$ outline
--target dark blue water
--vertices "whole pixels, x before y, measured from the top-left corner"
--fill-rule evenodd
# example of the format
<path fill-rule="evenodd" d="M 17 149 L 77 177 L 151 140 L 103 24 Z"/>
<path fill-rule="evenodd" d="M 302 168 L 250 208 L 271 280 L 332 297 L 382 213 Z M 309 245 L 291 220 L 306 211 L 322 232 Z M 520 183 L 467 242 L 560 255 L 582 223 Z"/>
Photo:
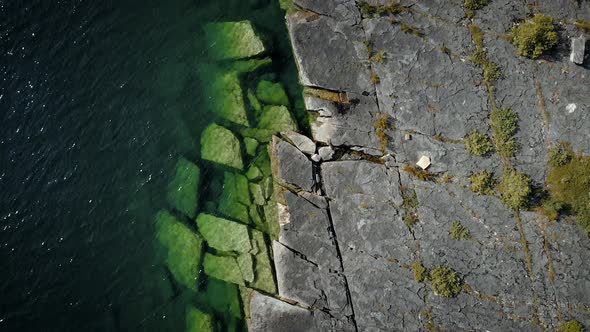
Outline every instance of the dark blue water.
<path fill-rule="evenodd" d="M 165 191 L 178 155 L 196 159 L 199 133 L 215 116 L 203 113 L 202 100 L 198 71 L 208 70 L 202 59 L 199 28 L 204 22 L 225 19 L 257 18 L 262 29 L 284 31 L 278 7 L 272 4 L 275 17 L 266 20 L 268 1 L 172 0 L 107 0 L 103 1 L 65 0 L 0 0 L 0 274 L 0 331 L 122 331 L 137 330 L 156 331 L 184 329 L 184 306 L 155 253 L 154 242 L 154 214 L 164 205 Z"/>

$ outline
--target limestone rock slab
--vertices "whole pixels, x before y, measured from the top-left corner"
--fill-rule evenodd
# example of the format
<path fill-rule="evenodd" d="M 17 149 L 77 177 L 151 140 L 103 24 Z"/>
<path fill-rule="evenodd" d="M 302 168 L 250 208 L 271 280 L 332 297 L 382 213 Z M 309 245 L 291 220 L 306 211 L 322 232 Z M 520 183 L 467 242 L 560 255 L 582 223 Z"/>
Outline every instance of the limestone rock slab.
<path fill-rule="evenodd" d="M 312 162 L 299 150 L 296 147 L 277 137 L 273 137 L 272 147 L 273 163 L 273 177 L 278 181 L 293 185 L 309 192 L 311 192 L 314 186 L 312 166 Z"/>

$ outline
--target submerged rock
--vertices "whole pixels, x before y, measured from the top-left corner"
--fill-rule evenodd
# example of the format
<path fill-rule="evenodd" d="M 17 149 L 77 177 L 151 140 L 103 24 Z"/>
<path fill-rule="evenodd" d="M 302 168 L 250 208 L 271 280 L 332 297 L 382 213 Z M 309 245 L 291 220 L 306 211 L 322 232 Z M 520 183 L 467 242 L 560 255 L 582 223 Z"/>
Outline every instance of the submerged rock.
<path fill-rule="evenodd" d="M 192 306 L 188 306 L 186 310 L 186 332 L 215 332 L 214 321 L 212 315 L 206 313 L 199 310 Z"/>
<path fill-rule="evenodd" d="M 207 306 L 211 307 L 216 312 L 224 314 L 228 314 L 232 317 L 237 318 L 241 318 L 241 309 L 239 301 L 238 286 L 213 278 L 208 278 L 205 291 L 202 297 L 206 302 Z"/>
<path fill-rule="evenodd" d="M 263 53 L 265 49 L 263 42 L 256 34 L 250 21 L 240 21 L 238 22 L 232 22 L 210 23 L 205 26 L 205 35 L 207 42 L 209 54 L 216 59 L 236 59 L 252 57 Z"/>
<path fill-rule="evenodd" d="M 244 140 L 244 144 L 246 148 L 246 151 L 248 155 L 253 156 L 256 154 L 257 149 L 259 145 L 258 141 L 256 139 L 248 137 L 245 137 Z"/>
<path fill-rule="evenodd" d="M 251 250 L 250 239 L 247 226 L 242 224 L 225 219 L 202 213 L 198 217 L 196 222 L 198 226 L 199 231 L 209 246 L 219 251 L 226 252 L 233 252 L 246 253 Z"/>
<path fill-rule="evenodd" d="M 202 134 L 201 139 L 201 158 L 226 166 L 241 170 L 244 168 L 239 140 L 231 131 L 214 123 L 206 128 Z"/>
<path fill-rule="evenodd" d="M 271 105 L 278 105 L 289 106 L 289 100 L 285 90 L 280 83 L 275 83 L 265 80 L 259 82 L 256 90 L 256 94 L 259 100 L 266 104 Z"/>
<path fill-rule="evenodd" d="M 290 113 L 288 109 L 284 106 L 265 106 L 262 110 L 259 119 L 259 129 L 265 129 L 270 130 L 276 133 L 284 131 L 293 131 L 297 130 L 297 126 Z"/>
<path fill-rule="evenodd" d="M 256 230 L 251 230 L 253 253 L 255 261 L 255 277 L 253 281 L 250 285 L 253 288 L 258 289 L 270 294 L 276 294 L 276 287 L 272 270 L 269 252 L 265 242 L 263 233 Z"/>
<path fill-rule="evenodd" d="M 167 252 L 166 261 L 168 268 L 178 283 L 196 292 L 199 273 L 199 267 L 201 259 L 203 247 L 203 242 L 199 235 L 195 233 L 185 225 L 179 221 L 167 211 L 160 211 L 157 216 L 157 238 Z"/>
<path fill-rule="evenodd" d="M 176 165 L 176 173 L 168 188 L 167 201 L 171 206 L 191 218 L 195 217 L 198 201 L 200 170 L 198 166 L 189 161 L 184 158 L 180 158 Z"/>
<path fill-rule="evenodd" d="M 248 206 L 251 205 L 251 201 L 249 189 L 249 180 L 244 176 L 236 173 L 226 172 L 224 175 L 223 193 L 220 199 L 218 209 L 222 214 L 246 224 L 249 224 L 248 211 Z"/>
<path fill-rule="evenodd" d="M 206 252 L 204 259 L 203 265 L 205 273 L 209 276 L 231 283 L 239 285 L 246 286 L 238 264 L 236 258 L 231 256 L 219 256 L 207 253 Z"/>
<path fill-rule="evenodd" d="M 245 126 L 249 126 L 249 122 L 247 116 L 243 93 L 237 71 L 229 71 L 225 72 L 219 71 L 202 78 L 211 82 L 207 92 L 209 96 L 207 100 L 209 108 L 223 118 L 239 125 Z"/>

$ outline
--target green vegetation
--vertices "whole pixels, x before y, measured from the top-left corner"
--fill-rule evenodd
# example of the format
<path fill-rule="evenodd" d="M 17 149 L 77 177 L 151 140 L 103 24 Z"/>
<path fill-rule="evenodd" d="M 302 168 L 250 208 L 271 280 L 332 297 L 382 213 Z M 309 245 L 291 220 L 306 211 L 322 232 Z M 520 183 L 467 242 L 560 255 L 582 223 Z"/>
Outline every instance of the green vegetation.
<path fill-rule="evenodd" d="M 413 176 L 423 181 L 431 181 L 435 178 L 434 174 L 433 174 L 426 170 L 424 170 L 418 167 L 409 165 L 403 166 L 403 170 Z"/>
<path fill-rule="evenodd" d="M 564 204 L 570 210 L 576 214 L 578 223 L 590 236 L 590 195 L 589 191 L 590 185 L 590 156 L 578 155 L 572 153 L 571 160 L 560 166 L 552 166 L 547 179 L 547 184 L 553 199 Z"/>
<path fill-rule="evenodd" d="M 590 22 L 579 19 L 576 19 L 575 24 L 576 27 L 580 30 L 586 33 L 590 33 Z"/>
<path fill-rule="evenodd" d="M 405 225 L 410 229 L 412 229 L 415 224 L 419 222 L 419 220 L 418 216 L 416 212 L 408 212 L 404 215 L 403 220 Z"/>
<path fill-rule="evenodd" d="M 418 282 L 424 282 L 428 277 L 428 270 L 424 267 L 422 263 L 418 261 L 417 261 L 412 264 L 412 270 L 414 274 L 414 279 Z"/>
<path fill-rule="evenodd" d="M 371 54 L 370 59 L 369 59 L 372 63 L 381 64 L 385 59 L 385 53 L 384 51 L 380 51 L 375 54 Z"/>
<path fill-rule="evenodd" d="M 365 17 L 374 17 L 379 16 L 394 15 L 399 14 L 403 12 L 409 11 L 409 7 L 403 6 L 395 2 L 392 2 L 388 4 L 382 5 L 372 5 L 365 1 L 360 1 L 358 4 L 361 14 Z"/>
<path fill-rule="evenodd" d="M 415 190 L 411 190 L 406 188 L 402 186 L 401 190 L 403 201 L 403 208 L 406 210 L 403 219 L 404 222 L 409 229 L 412 229 L 415 224 L 419 221 L 418 215 L 416 211 L 419 205 L 419 202 Z"/>
<path fill-rule="evenodd" d="M 371 71 L 371 79 L 372 83 L 376 85 L 380 83 L 380 77 L 373 71 Z"/>
<path fill-rule="evenodd" d="M 261 102 L 268 105 L 280 105 L 289 106 L 289 100 L 286 91 L 280 83 L 275 83 L 265 80 L 261 80 L 257 86 L 256 91 L 256 95 Z"/>
<path fill-rule="evenodd" d="M 549 165 L 553 167 L 557 167 L 562 166 L 570 162 L 572 158 L 572 154 L 570 149 L 564 144 L 559 144 L 559 145 L 550 149 L 549 156 Z"/>
<path fill-rule="evenodd" d="M 518 55 L 532 58 L 535 59 L 558 44 L 558 37 L 553 22 L 553 18 L 542 14 L 535 14 L 532 18 L 525 21 L 511 30 L 510 35 L 512 43 L 517 47 Z"/>
<path fill-rule="evenodd" d="M 411 26 L 404 23 L 401 23 L 401 28 L 404 33 L 412 34 L 413 35 L 420 38 L 424 36 L 424 34 L 414 27 Z"/>
<path fill-rule="evenodd" d="M 494 109 L 491 113 L 490 119 L 491 121 L 491 126 L 494 133 L 494 138 L 496 145 L 496 149 L 501 156 L 506 158 L 513 157 L 516 153 L 518 149 L 518 144 L 513 136 L 519 130 L 518 119 L 518 115 L 510 109 Z"/>
<path fill-rule="evenodd" d="M 497 188 L 500 193 L 500 196 L 503 202 L 512 209 L 517 210 L 527 206 L 531 193 L 532 195 L 531 180 L 529 176 L 512 168 L 506 168 L 504 171 L 503 176 Z"/>
<path fill-rule="evenodd" d="M 374 123 L 374 127 L 376 131 L 376 135 L 380 143 L 383 154 L 387 149 L 389 142 L 389 137 L 386 132 L 390 128 L 391 116 L 386 113 L 381 113 L 377 118 Z"/>
<path fill-rule="evenodd" d="M 465 227 L 458 221 L 454 221 L 451 226 L 450 231 L 449 233 L 451 238 L 455 240 L 467 240 L 471 238 L 471 235 L 469 230 Z"/>
<path fill-rule="evenodd" d="M 558 327 L 557 331 L 560 332 L 584 332 L 584 327 L 579 321 L 575 320 L 571 320 L 567 322 Z"/>
<path fill-rule="evenodd" d="M 465 138 L 465 142 L 467 151 L 471 154 L 477 156 L 482 156 L 487 155 L 494 151 L 494 148 L 491 140 L 488 135 L 476 131 L 473 131 Z"/>
<path fill-rule="evenodd" d="M 486 51 L 485 52 L 483 41 L 484 35 L 480 28 L 473 24 L 472 23 L 469 27 L 474 42 L 476 46 L 476 49 L 470 58 L 471 62 L 479 66 L 483 69 L 483 74 L 485 82 L 491 83 L 501 77 L 501 70 L 497 64 L 488 59 Z"/>
<path fill-rule="evenodd" d="M 442 46 L 440 49 L 441 52 L 445 54 L 449 55 L 451 54 L 451 50 L 447 47 L 446 46 Z"/>
<path fill-rule="evenodd" d="M 537 208 L 537 212 L 545 216 L 550 220 L 554 221 L 558 220 L 561 212 L 566 208 L 564 204 L 560 202 L 553 199 L 547 199 Z"/>
<path fill-rule="evenodd" d="M 454 297 L 458 295 L 462 290 L 462 282 L 456 272 L 450 268 L 443 266 L 439 266 L 429 272 L 429 277 L 432 288 L 436 294 L 442 297 Z"/>
<path fill-rule="evenodd" d="M 470 188 L 471 190 L 479 195 L 494 195 L 495 191 L 495 187 L 497 182 L 494 177 L 494 173 L 487 171 L 482 172 L 473 174 L 470 178 L 471 185 Z"/>
<path fill-rule="evenodd" d="M 467 17 L 469 18 L 473 18 L 476 10 L 480 9 L 489 4 L 489 0 L 465 0 L 465 1 L 464 5 L 467 11 Z"/>
<path fill-rule="evenodd" d="M 203 312 L 189 305 L 186 310 L 186 331 L 191 332 L 211 332 L 215 331 L 214 322 L 212 315 Z"/>

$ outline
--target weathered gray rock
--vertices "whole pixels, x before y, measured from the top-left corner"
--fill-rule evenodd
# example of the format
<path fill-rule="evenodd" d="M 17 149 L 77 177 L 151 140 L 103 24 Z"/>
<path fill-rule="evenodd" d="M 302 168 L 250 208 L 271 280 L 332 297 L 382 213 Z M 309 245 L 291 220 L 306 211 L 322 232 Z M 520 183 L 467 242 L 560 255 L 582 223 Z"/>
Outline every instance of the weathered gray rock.
<path fill-rule="evenodd" d="M 341 271 L 341 266 L 336 247 L 336 243 L 332 240 L 331 227 L 329 217 L 327 211 L 314 205 L 309 201 L 290 192 L 285 192 L 284 197 L 287 204 L 286 208 L 279 212 L 284 215 L 278 217 L 282 220 L 286 220 L 286 223 L 281 224 L 279 236 L 279 242 L 303 255 L 307 259 L 320 267 L 336 271 Z"/>
<path fill-rule="evenodd" d="M 294 301 L 306 306 L 314 309 L 327 311 L 333 316 L 339 318 L 343 318 L 352 314 L 352 309 L 347 297 L 347 292 L 346 281 L 342 275 L 319 268 L 311 262 L 304 259 L 277 241 L 273 241 L 273 248 L 274 258 L 277 277 L 277 282 L 280 297 Z"/>
<path fill-rule="evenodd" d="M 332 160 L 333 157 L 335 152 L 333 148 L 329 146 L 325 146 L 327 147 L 321 147 L 318 149 L 318 153 L 323 161 L 328 161 Z"/>
<path fill-rule="evenodd" d="M 295 132 L 285 132 L 281 135 L 288 140 L 300 150 L 308 155 L 312 155 L 316 153 L 316 144 L 312 140 L 305 136 Z"/>
<path fill-rule="evenodd" d="M 584 36 L 581 36 L 576 38 L 572 38 L 571 47 L 570 61 L 574 63 L 579 65 L 583 64 L 584 60 L 585 53 L 586 39 Z"/>
<path fill-rule="evenodd" d="M 292 145 L 277 137 L 273 137 L 272 147 L 273 165 L 273 173 L 274 177 L 277 181 L 292 185 L 307 191 L 311 192 L 314 184 L 312 170 L 312 162 L 300 151 Z"/>

